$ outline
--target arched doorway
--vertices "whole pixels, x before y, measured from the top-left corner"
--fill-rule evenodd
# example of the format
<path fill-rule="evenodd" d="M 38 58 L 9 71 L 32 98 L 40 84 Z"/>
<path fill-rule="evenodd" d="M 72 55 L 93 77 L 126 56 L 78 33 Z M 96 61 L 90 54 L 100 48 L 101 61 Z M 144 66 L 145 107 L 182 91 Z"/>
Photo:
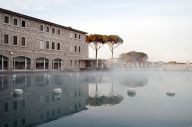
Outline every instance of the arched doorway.
<path fill-rule="evenodd" d="M 54 59 L 52 62 L 52 69 L 57 70 L 61 70 L 62 68 L 62 60 L 57 58 L 58 59 Z"/>
<path fill-rule="evenodd" d="M 36 70 L 47 70 L 49 66 L 49 60 L 45 58 L 37 58 L 36 61 Z"/>
<path fill-rule="evenodd" d="M 8 70 L 8 57 L 7 57 L 0 55 L 0 71 L 7 70 Z"/>
<path fill-rule="evenodd" d="M 24 56 L 17 56 L 19 57 L 14 57 L 13 60 L 13 66 L 14 70 L 30 70 L 31 59 Z"/>

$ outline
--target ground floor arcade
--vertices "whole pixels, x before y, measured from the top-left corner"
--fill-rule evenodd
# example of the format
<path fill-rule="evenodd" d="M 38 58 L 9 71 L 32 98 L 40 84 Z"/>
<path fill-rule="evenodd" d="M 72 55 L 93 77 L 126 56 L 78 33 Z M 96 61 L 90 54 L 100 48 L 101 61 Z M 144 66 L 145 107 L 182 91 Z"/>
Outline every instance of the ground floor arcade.
<path fill-rule="evenodd" d="M 78 60 L 69 60 L 67 61 L 60 58 L 50 59 L 42 57 L 36 58 L 31 58 L 24 56 L 19 56 L 10 58 L 6 56 L 2 55 L 0 55 L 0 72 L 9 71 L 44 71 L 61 70 L 59 71 L 68 70 L 78 70 L 80 66 L 80 61 Z"/>

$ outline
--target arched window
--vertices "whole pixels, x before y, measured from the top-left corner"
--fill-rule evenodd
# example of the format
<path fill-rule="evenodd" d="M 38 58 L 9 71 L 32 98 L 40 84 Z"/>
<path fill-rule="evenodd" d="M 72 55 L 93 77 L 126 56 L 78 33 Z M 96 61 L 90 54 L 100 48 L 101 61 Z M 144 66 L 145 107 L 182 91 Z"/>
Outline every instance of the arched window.
<path fill-rule="evenodd" d="M 18 56 L 20 57 L 14 57 L 13 60 L 13 64 L 14 70 L 30 70 L 30 67 L 31 59 L 23 56 Z"/>
<path fill-rule="evenodd" d="M 49 60 L 45 58 L 37 58 L 36 61 L 36 69 L 39 70 L 47 70 L 49 65 Z"/>
<path fill-rule="evenodd" d="M 8 70 L 8 57 L 7 57 L 0 55 L 0 70 Z"/>
<path fill-rule="evenodd" d="M 61 69 L 61 65 L 62 61 L 61 59 L 54 59 L 52 62 L 52 68 L 55 69 Z"/>

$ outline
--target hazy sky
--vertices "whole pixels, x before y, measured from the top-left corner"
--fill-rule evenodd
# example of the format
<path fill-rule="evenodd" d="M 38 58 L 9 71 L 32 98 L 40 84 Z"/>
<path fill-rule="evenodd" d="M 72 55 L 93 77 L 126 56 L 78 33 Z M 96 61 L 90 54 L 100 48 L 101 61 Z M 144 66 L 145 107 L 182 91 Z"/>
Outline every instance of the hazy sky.
<path fill-rule="evenodd" d="M 3 8 L 12 10 L 21 13 L 39 18 L 53 22 L 66 26 L 70 26 L 77 29 L 88 32 L 90 34 L 94 33 L 103 34 L 116 34 L 122 37 L 125 42 L 114 51 L 114 56 L 117 57 L 122 53 L 130 51 L 139 51 L 147 53 L 150 61 L 165 61 L 174 60 L 186 62 L 187 61 L 192 61 L 192 0 L 0 0 L 0 7 Z M 110 58 L 111 54 L 109 49 L 106 44 L 99 52 L 99 58 Z M 92 50 L 90 50 L 90 57 L 94 57 L 96 53 Z"/>

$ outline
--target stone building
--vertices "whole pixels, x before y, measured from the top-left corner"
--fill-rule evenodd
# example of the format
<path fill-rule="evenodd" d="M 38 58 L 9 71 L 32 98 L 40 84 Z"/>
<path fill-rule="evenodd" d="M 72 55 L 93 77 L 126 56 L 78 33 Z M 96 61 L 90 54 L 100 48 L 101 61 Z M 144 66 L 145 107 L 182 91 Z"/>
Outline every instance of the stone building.
<path fill-rule="evenodd" d="M 0 8 L 0 72 L 25 71 L 45 71 L 62 70 L 60 71 L 69 70 L 79 70 L 80 66 L 84 66 L 84 63 L 79 60 L 88 58 L 88 46 L 85 42 L 85 38 L 87 33 L 79 30 L 46 21 L 28 16 Z"/>

